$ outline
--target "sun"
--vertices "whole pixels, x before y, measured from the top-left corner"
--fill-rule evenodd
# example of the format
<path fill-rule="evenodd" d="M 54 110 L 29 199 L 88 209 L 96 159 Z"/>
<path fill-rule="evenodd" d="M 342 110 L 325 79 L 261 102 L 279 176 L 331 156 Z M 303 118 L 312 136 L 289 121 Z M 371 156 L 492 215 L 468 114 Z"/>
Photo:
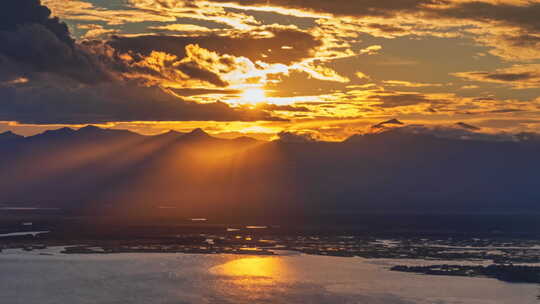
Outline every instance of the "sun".
<path fill-rule="evenodd" d="M 264 90 L 259 88 L 249 88 L 251 89 L 246 89 L 242 94 L 240 99 L 242 103 L 251 104 L 256 104 L 264 102 L 267 99 L 266 94 Z"/>

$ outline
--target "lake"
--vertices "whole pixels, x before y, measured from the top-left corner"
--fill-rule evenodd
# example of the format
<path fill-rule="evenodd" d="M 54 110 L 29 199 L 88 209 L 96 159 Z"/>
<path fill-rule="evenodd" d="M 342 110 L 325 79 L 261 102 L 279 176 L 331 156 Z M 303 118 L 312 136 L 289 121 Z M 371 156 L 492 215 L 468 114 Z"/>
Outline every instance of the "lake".
<path fill-rule="evenodd" d="M 60 247 L 28 252 L 13 249 L 0 252 L 0 303 L 21 304 L 136 303 L 180 304 L 185 303 L 290 303 L 337 304 L 341 303 L 392 304 L 432 303 L 443 304 L 539 303 L 536 297 L 540 291 L 536 284 L 510 284 L 493 279 L 434 276 L 421 275 L 388 271 L 389 267 L 403 262 L 396 260 L 380 260 L 318 256 L 281 251 L 277 256 L 161 254 L 148 254 L 72 255 L 60 254 Z"/>

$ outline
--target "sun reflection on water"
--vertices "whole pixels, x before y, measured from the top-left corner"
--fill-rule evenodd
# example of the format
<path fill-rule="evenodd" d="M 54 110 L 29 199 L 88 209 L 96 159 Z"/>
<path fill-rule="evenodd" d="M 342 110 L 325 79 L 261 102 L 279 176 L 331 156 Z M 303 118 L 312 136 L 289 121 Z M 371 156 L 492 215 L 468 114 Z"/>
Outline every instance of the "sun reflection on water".
<path fill-rule="evenodd" d="M 279 258 L 271 257 L 250 257 L 248 258 L 237 259 L 217 267 L 218 272 L 223 275 L 237 277 L 245 277 L 271 279 L 277 279 L 282 271 L 283 264 Z"/>
<path fill-rule="evenodd" d="M 247 257 L 233 260 L 213 268 L 212 273 L 228 278 L 224 286 L 222 286 L 222 290 L 231 296 L 236 297 L 247 298 L 255 301 L 267 297 L 269 292 L 281 282 L 286 274 L 287 268 L 281 257 Z"/>

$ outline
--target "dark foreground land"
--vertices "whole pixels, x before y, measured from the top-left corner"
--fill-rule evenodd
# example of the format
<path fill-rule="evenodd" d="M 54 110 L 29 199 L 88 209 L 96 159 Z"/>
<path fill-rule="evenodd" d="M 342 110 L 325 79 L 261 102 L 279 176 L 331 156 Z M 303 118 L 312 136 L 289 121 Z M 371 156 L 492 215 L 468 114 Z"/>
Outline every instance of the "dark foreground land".
<path fill-rule="evenodd" d="M 446 265 L 414 266 L 407 266 L 401 265 L 392 267 L 391 270 L 396 271 L 415 273 L 430 275 L 460 276 L 475 277 L 484 277 L 495 278 L 502 281 L 514 283 L 540 283 L 540 267 L 535 266 L 507 265 L 472 266 L 458 265 Z"/>
<path fill-rule="evenodd" d="M 509 282 L 540 283 L 540 238 L 535 228 L 527 225 L 535 225 L 534 216 L 528 219 L 524 217 L 518 225 L 478 217 L 477 221 L 461 218 L 461 222 L 452 229 L 452 218 L 415 217 L 411 218 L 403 217 L 401 223 L 392 218 L 371 216 L 357 225 L 276 225 L 258 225 L 222 224 L 204 219 L 193 219 L 174 222 L 120 222 L 107 219 L 64 218 L 60 220 L 47 217 L 22 218 L 12 217 L 1 222 L 0 229 L 0 249 L 19 248 L 29 251 L 42 249 L 53 246 L 63 246 L 65 254 L 163 253 L 272 255 L 278 250 L 288 250 L 307 254 L 346 257 L 359 257 L 373 259 L 429 260 L 433 262 L 440 261 L 439 265 L 423 266 L 395 266 L 390 270 L 434 275 L 469 276 L 489 277 Z"/>

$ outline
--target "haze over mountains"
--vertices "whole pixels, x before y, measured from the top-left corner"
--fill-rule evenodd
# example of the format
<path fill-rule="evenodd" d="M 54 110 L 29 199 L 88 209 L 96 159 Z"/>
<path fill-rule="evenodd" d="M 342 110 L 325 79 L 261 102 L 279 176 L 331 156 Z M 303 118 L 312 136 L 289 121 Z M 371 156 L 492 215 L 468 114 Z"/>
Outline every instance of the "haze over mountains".
<path fill-rule="evenodd" d="M 170 215 L 215 217 L 224 216 L 241 217 L 294 214 L 310 216 L 381 213 L 389 214 L 434 213 L 530 213 L 540 212 L 540 182 L 538 178 L 540 143 L 536 134 L 492 135 L 475 132 L 474 126 L 456 125 L 451 128 L 434 128 L 406 125 L 396 119 L 374 126 L 378 132 L 354 136 L 343 142 L 318 142 L 307 136 L 289 133 L 280 134 L 282 140 L 263 142 L 248 138 L 222 139 L 212 137 L 199 128 L 187 134 L 173 131 L 155 136 L 145 136 L 124 130 L 111 130 L 90 126 L 77 130 L 64 128 L 25 138 L 9 132 L 0 134 L 0 205 L 58 206 L 79 212 L 95 214 L 145 215 L 154 212 L 165 212 Z"/>

